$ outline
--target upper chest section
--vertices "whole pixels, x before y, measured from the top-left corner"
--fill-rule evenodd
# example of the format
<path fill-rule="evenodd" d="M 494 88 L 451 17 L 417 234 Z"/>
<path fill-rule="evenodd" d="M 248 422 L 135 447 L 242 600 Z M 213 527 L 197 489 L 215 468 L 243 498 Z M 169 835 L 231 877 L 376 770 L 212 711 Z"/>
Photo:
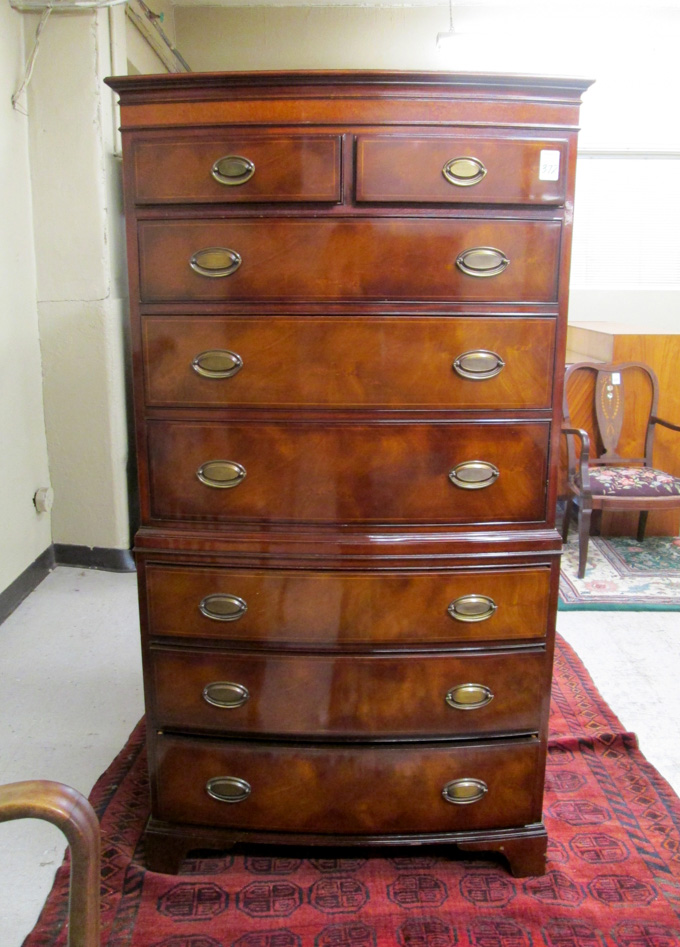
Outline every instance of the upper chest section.
<path fill-rule="evenodd" d="M 451 74 L 373 73 L 261 73 L 138 77 L 108 80 L 120 94 L 129 194 L 137 205 L 199 204 L 229 206 L 258 203 L 377 206 L 384 210 L 391 205 L 505 205 L 556 206 L 567 200 L 580 96 L 587 83 L 569 80 Z"/>

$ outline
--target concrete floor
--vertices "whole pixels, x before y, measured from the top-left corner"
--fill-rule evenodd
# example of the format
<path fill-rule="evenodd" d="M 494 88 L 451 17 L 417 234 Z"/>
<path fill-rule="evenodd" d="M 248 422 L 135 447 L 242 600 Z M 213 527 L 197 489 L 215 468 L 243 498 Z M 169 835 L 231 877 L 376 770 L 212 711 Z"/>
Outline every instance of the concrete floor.
<path fill-rule="evenodd" d="M 86 794 L 122 746 L 143 711 L 135 576 L 59 567 L 50 575 L 0 628 L 0 783 L 39 778 L 65 782 Z M 557 627 L 584 661 L 599 689 L 627 729 L 637 732 L 643 753 L 680 794 L 680 613 L 560 612 Z M 66 848 L 60 831 L 42 822 L 26 820 L 0 825 L 0 946 L 18 947 L 35 922 Z"/>

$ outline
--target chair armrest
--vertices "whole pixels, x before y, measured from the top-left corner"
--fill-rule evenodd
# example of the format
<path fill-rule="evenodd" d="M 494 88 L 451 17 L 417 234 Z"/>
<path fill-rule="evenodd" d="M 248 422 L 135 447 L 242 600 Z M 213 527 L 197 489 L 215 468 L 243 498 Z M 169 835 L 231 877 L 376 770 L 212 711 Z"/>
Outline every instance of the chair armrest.
<path fill-rule="evenodd" d="M 71 852 L 68 947 L 93 947 L 100 944 L 100 832 L 98 819 L 90 804 L 77 790 L 60 783 L 42 780 L 29 780 L 0 786 L 0 823 L 25 818 L 41 819 L 55 825 L 66 836 Z"/>
<path fill-rule="evenodd" d="M 590 438 L 586 431 L 582 429 L 563 426 L 560 431 L 566 435 L 574 435 L 578 437 L 581 443 L 581 447 L 579 459 L 579 469 L 581 489 L 585 491 L 590 491 L 589 469 Z M 568 474 L 570 479 L 575 473 L 575 463 L 572 457 L 572 449 L 568 438 L 567 437 L 569 460 L 569 469 Z"/>
<path fill-rule="evenodd" d="M 672 430 L 680 432 L 680 425 L 673 424 L 673 423 L 658 417 L 653 414 L 650 418 L 650 424 L 658 424 Z"/>

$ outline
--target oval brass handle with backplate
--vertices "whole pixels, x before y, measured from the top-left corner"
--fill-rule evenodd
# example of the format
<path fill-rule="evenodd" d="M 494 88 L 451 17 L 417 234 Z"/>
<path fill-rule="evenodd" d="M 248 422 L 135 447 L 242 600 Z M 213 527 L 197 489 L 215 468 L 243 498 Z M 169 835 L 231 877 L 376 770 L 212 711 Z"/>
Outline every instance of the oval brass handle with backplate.
<path fill-rule="evenodd" d="M 242 259 L 239 253 L 233 249 L 222 247 L 211 247 L 196 251 L 189 260 L 190 267 L 199 275 L 211 278 L 221 278 L 229 276 L 236 272 L 241 265 Z"/>
<path fill-rule="evenodd" d="M 483 621 L 492 617 L 497 610 L 497 606 L 493 599 L 485 595 L 470 594 L 459 597 L 450 603 L 447 610 L 450 617 L 458 621 L 471 623 Z"/>
<path fill-rule="evenodd" d="M 464 274 L 478 278 L 485 278 L 498 276 L 509 266 L 510 262 L 503 252 L 495 248 L 489 247 L 475 247 L 464 250 L 457 258 L 456 265 Z"/>
<path fill-rule="evenodd" d="M 209 704 L 216 707 L 227 709 L 234 709 L 243 706 L 249 699 L 250 695 L 248 689 L 243 685 L 234 682 L 218 681 L 207 684 L 204 688 L 202 694 L 204 700 Z"/>
<path fill-rule="evenodd" d="M 505 366 L 504 360 L 495 352 L 480 349 L 466 352 L 458 356 L 454 361 L 452 365 L 453 370 L 461 377 L 472 380 L 486 380 L 494 377 L 500 373 Z"/>
<path fill-rule="evenodd" d="M 216 593 L 204 597 L 199 604 L 199 609 L 203 615 L 213 620 L 220 621 L 234 621 L 239 619 L 247 612 L 247 602 L 238 596 L 230 594 Z"/>
<path fill-rule="evenodd" d="M 467 683 L 458 685 L 450 689 L 445 696 L 445 701 L 450 707 L 460 710 L 474 710 L 479 709 L 489 704 L 494 699 L 494 694 L 487 686 L 473 683 Z"/>
<path fill-rule="evenodd" d="M 245 801 L 251 794 L 251 785 L 246 781 L 237 777 L 214 777 L 209 779 L 206 785 L 206 790 L 209 796 L 218 801 L 228 803 L 239 803 Z"/>
<path fill-rule="evenodd" d="M 448 160 L 442 169 L 442 173 L 446 180 L 451 184 L 462 187 L 472 186 L 478 184 L 487 175 L 487 170 L 482 161 L 475 157 L 461 156 Z"/>
<path fill-rule="evenodd" d="M 222 379 L 232 377 L 238 373 L 243 366 L 243 361 L 240 355 L 229 350 L 218 350 L 204 351 L 195 356 L 191 363 L 192 369 L 201 376 L 212 379 Z"/>
<path fill-rule="evenodd" d="M 237 186 L 246 183 L 255 174 L 255 164 L 249 159 L 239 155 L 225 155 L 214 162 L 211 169 L 211 174 L 218 183 L 228 186 Z"/>
<path fill-rule="evenodd" d="M 442 795 L 446 802 L 458 805 L 466 805 L 475 803 L 479 801 L 484 797 L 488 790 L 488 786 L 484 781 L 473 778 L 462 778 L 450 782 L 445 785 L 442 791 Z"/>
<path fill-rule="evenodd" d="M 247 473 L 244 467 L 237 462 L 225 460 L 214 460 L 202 464 L 195 473 L 198 479 L 207 486 L 220 489 L 229 489 L 238 486 L 245 478 Z"/>
<path fill-rule="evenodd" d="M 501 473 L 493 463 L 477 460 L 461 462 L 451 470 L 448 475 L 452 483 L 463 489 L 471 490 L 484 489 L 495 483 Z"/>

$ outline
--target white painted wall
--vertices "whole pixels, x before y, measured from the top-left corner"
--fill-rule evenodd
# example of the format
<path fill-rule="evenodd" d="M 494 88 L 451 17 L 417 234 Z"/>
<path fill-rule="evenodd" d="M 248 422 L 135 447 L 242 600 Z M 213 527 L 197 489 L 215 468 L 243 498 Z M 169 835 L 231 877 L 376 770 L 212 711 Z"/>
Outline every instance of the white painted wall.
<path fill-rule="evenodd" d="M 196 71 L 262 69 L 323 68 L 410 69 L 509 72 L 584 76 L 597 81 L 584 97 L 576 202 L 570 314 L 571 321 L 620 321 L 678 328 L 680 308 L 680 122 L 677 117 L 680 86 L 677 51 L 680 34 L 680 4 L 671 0 L 551 0 L 455 0 L 453 10 L 455 37 L 446 50 L 435 48 L 436 33 L 449 29 L 449 5 L 436 4 L 402 7 L 387 3 L 382 7 L 348 6 L 242 6 L 225 0 L 226 6 L 202 7 L 199 1 L 184 0 L 187 5 L 174 8 L 178 49 Z"/>
<path fill-rule="evenodd" d="M 3 539 L 0 545 L 0 592 L 5 588 L 52 543 L 127 549 L 130 544 L 128 489 L 127 357 L 126 353 L 127 291 L 119 156 L 116 152 L 114 97 L 102 79 L 115 71 L 165 71 L 164 66 L 126 22 L 124 9 L 50 16 L 44 25 L 31 82 L 16 112 L 10 101 L 22 78 L 24 62 L 32 50 L 39 16 L 17 13 L 4 2 L 0 6 L 0 308 L 0 517 Z M 52 484 L 55 496 L 52 514 L 38 514 L 32 501 L 36 488 Z M 173 36 L 172 7 L 163 0 L 166 13 L 165 32 Z"/>
<path fill-rule="evenodd" d="M 27 117 L 12 108 L 11 97 L 18 85 L 23 67 L 22 18 L 3 2 L 0 6 L 0 183 L 1 190 L 0 235 L 0 533 L 0 592 L 4 589 L 51 544 L 50 514 L 37 514 L 32 498 L 37 488 L 50 485 L 42 397 L 41 366 L 36 305 L 36 283 L 32 220 Z"/>

